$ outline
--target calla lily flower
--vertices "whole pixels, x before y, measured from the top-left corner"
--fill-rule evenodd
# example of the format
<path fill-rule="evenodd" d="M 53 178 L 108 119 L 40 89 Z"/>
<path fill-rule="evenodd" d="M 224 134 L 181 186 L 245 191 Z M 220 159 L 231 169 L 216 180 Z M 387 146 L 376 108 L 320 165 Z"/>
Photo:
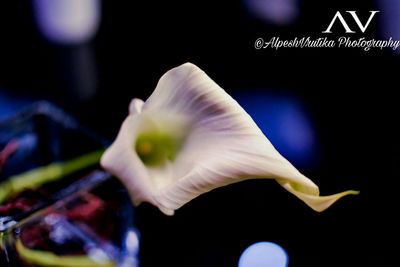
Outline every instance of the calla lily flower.
<path fill-rule="evenodd" d="M 252 119 L 239 104 L 198 67 L 190 63 L 186 63 L 169 71 L 161 77 L 155 90 L 145 102 L 136 98 L 131 101 L 129 109 L 130 113 L 123 123 L 117 138 L 102 156 L 101 165 L 111 173 L 119 178 L 127 188 L 135 205 L 145 201 L 154 205 L 167 215 L 173 215 L 176 210 L 197 196 L 216 188 L 248 179 L 259 178 L 275 179 L 280 185 L 303 201 L 316 211 L 323 211 L 340 198 L 346 195 L 359 193 L 351 190 L 328 196 L 319 196 L 319 187 L 302 174 L 276 150 Z"/>

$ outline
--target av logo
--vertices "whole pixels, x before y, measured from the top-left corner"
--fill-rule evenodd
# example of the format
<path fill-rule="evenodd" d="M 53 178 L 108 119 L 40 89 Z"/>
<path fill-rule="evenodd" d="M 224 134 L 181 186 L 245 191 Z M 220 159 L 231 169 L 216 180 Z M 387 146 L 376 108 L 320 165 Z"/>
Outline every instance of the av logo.
<path fill-rule="evenodd" d="M 369 25 L 375 14 L 379 12 L 380 11 L 370 11 L 370 15 L 367 22 L 363 25 L 356 13 L 356 11 L 345 11 L 350 14 L 354 20 L 361 31 L 363 33 L 365 32 Z M 337 11 L 335 15 L 326 30 L 321 33 L 332 33 L 331 29 L 336 20 L 339 19 L 340 22 L 344 28 L 347 34 L 348 33 L 354 33 L 356 32 L 350 29 L 350 28 L 343 17 L 339 11 Z"/>

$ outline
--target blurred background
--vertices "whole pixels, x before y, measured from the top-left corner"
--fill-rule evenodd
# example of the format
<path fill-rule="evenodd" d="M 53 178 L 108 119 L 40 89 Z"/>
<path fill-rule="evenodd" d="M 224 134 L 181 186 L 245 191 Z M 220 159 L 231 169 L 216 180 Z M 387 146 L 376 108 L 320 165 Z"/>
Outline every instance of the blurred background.
<path fill-rule="evenodd" d="M 290 0 L 182 1 L 124 1 L 34 0 L 30 1 L 5 1 L 0 4 L 0 120 L 33 101 L 45 99 L 51 101 L 76 117 L 84 124 L 112 141 L 127 113 L 128 104 L 133 97 L 146 99 L 154 89 L 160 76 L 171 68 L 186 62 L 194 63 L 237 99 L 254 118 L 279 151 L 319 185 L 323 195 L 350 189 L 362 190 L 360 196 L 344 198 L 324 213 L 315 213 L 271 180 L 248 181 L 218 189 L 199 197 L 183 207 L 172 217 L 166 217 L 150 205 L 144 204 L 137 208 L 137 225 L 141 235 L 141 266 L 237 266 L 241 254 L 248 246 L 261 241 L 275 242 L 286 250 L 290 266 L 395 266 L 395 236 L 399 234 L 395 214 L 398 209 L 396 194 L 399 160 L 397 93 L 400 51 L 373 49 L 367 52 L 357 48 L 254 49 L 254 42 L 259 36 L 267 40 L 278 35 L 282 40 L 305 36 L 320 37 L 337 11 L 356 10 L 363 22 L 368 18 L 370 10 L 379 10 L 365 33 L 352 33 L 351 38 L 400 39 L 400 3 L 395 0 L 359 0 L 312 1 Z M 346 36 L 341 25 L 336 23 L 330 38 Z M 349 26 L 356 27 L 354 21 L 348 20 Z"/>

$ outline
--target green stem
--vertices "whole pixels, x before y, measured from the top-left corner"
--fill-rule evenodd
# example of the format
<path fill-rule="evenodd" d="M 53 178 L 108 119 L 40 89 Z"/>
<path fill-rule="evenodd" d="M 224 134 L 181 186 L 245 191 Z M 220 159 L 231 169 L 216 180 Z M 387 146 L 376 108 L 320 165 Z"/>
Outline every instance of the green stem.
<path fill-rule="evenodd" d="M 2 203 L 11 196 L 21 192 L 26 189 L 35 189 L 46 183 L 52 182 L 60 179 L 65 176 L 87 167 L 98 163 L 104 151 L 102 150 L 89 153 L 74 159 L 65 162 L 53 163 L 46 166 L 39 167 L 18 175 L 11 176 L 4 182 L 0 183 L 0 204 Z"/>
<path fill-rule="evenodd" d="M 32 264 L 40 266 L 63 267 L 114 267 L 115 265 L 112 261 L 106 260 L 101 262 L 97 262 L 89 257 L 84 255 L 66 256 L 60 256 L 55 254 L 51 252 L 36 250 L 29 249 L 25 247 L 19 239 L 16 242 L 16 249 L 21 257 L 26 261 Z"/>

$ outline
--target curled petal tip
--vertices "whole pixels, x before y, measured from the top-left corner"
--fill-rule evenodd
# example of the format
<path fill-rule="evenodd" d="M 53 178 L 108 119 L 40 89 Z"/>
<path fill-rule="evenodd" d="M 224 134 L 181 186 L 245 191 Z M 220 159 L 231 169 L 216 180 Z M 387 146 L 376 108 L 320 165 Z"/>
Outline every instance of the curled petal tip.
<path fill-rule="evenodd" d="M 135 98 L 133 99 L 132 99 L 129 105 L 129 112 L 132 114 L 137 114 L 142 112 L 142 110 L 144 103 L 141 99 Z"/>
<path fill-rule="evenodd" d="M 165 207 L 159 206 L 158 205 L 159 210 L 163 213 L 168 216 L 173 216 L 175 212 L 173 209 L 163 208 Z"/>
<path fill-rule="evenodd" d="M 309 205 L 311 208 L 318 212 L 323 212 L 338 200 L 346 196 L 351 195 L 357 195 L 361 192 L 360 191 L 352 190 L 348 190 L 343 192 L 327 196 L 320 196 L 316 203 L 313 203 L 313 205 Z"/>

